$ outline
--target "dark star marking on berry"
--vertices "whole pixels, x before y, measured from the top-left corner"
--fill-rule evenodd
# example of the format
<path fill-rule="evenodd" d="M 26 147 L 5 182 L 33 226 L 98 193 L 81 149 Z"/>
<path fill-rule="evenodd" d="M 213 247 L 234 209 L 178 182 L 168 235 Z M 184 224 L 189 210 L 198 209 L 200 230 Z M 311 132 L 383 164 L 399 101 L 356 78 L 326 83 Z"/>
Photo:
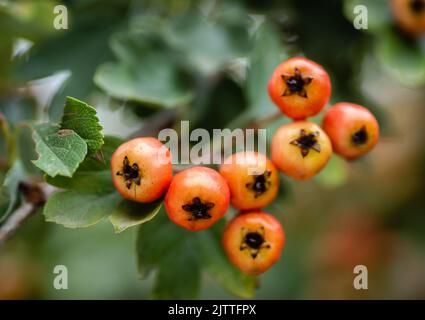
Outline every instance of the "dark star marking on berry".
<path fill-rule="evenodd" d="M 272 247 L 267 243 L 265 239 L 265 231 L 262 225 L 258 230 L 254 231 L 247 231 L 243 227 L 241 231 L 242 233 L 242 242 L 240 247 L 240 251 L 249 250 L 250 255 L 254 260 L 258 256 L 259 252 L 263 249 L 269 249 Z"/>
<path fill-rule="evenodd" d="M 358 146 L 362 145 L 366 143 L 368 139 L 368 134 L 365 126 L 364 125 L 361 129 L 352 134 L 351 138 L 353 143 Z"/>
<path fill-rule="evenodd" d="M 412 11 L 416 14 L 422 14 L 425 10 L 425 0 L 411 0 L 410 3 L 410 7 Z"/>
<path fill-rule="evenodd" d="M 290 142 L 291 145 L 297 146 L 301 150 L 301 154 L 304 158 L 309 154 L 310 150 L 313 150 L 319 153 L 321 152 L 321 148 L 319 142 L 318 144 L 317 137 L 319 136 L 319 132 L 315 132 L 307 133 L 306 129 L 301 129 L 300 134 L 300 136 L 296 139 Z"/>
<path fill-rule="evenodd" d="M 245 235 L 245 237 L 244 242 L 250 247 L 254 249 L 259 249 L 264 242 L 265 241 L 263 237 L 263 236 L 258 233 L 254 232 L 250 232 Z"/>
<path fill-rule="evenodd" d="M 248 183 L 247 182 L 246 187 L 254 192 L 255 196 L 253 197 L 257 198 L 263 194 L 267 191 L 271 184 L 271 182 L 267 179 L 271 176 L 271 172 L 272 171 L 268 170 L 262 174 L 253 176 L 253 181 L 252 183 Z"/>
<path fill-rule="evenodd" d="M 138 164 L 137 163 L 131 164 L 127 156 L 125 156 L 123 162 L 123 166 L 122 170 L 117 172 L 116 175 L 121 176 L 123 176 L 127 189 L 131 189 L 131 187 L 133 183 L 139 186 L 140 186 L 141 182 L 141 178 Z"/>
<path fill-rule="evenodd" d="M 209 212 L 209 210 L 213 208 L 216 204 L 209 202 L 202 202 L 202 200 L 198 197 L 192 198 L 192 202 L 184 205 L 182 205 L 182 209 L 190 213 L 190 218 L 189 216 L 188 221 L 194 221 L 203 219 L 206 220 L 211 218 L 212 217 Z"/>
<path fill-rule="evenodd" d="M 290 96 L 296 94 L 304 98 L 308 98 L 307 91 L 305 87 L 310 84 L 313 80 L 313 78 L 311 77 L 303 77 L 299 69 L 297 68 L 296 67 L 293 75 L 281 75 L 281 77 L 285 83 L 286 84 L 286 88 L 282 95 L 283 96 Z"/>

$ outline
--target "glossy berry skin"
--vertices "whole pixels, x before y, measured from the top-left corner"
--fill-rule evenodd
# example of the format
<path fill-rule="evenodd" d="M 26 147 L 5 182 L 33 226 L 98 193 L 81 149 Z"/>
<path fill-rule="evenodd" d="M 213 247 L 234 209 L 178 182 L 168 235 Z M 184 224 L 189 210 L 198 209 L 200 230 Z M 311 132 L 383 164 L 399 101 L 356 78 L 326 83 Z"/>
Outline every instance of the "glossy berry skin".
<path fill-rule="evenodd" d="M 279 186 L 279 178 L 277 170 L 273 163 L 264 155 L 253 151 L 236 153 L 226 159 L 220 169 L 220 173 L 225 179 L 229 185 L 231 196 L 231 202 L 234 207 L 241 210 L 251 210 L 263 208 L 272 202 L 275 198 L 278 192 Z"/>
<path fill-rule="evenodd" d="M 160 198 L 166 191 L 171 181 L 173 173 L 170 152 L 160 141 L 155 138 L 149 137 L 144 137 L 131 140 L 119 146 L 112 156 L 111 161 L 111 169 L 112 179 L 116 189 L 126 199 L 139 202 L 151 202 Z"/>
<path fill-rule="evenodd" d="M 277 262 L 279 258 L 285 243 L 285 235 L 283 227 L 277 219 L 270 214 L 258 211 L 258 212 L 243 213 L 235 217 L 226 225 L 223 236 L 223 246 L 231 262 L 237 267 L 245 273 L 251 275 L 257 275 L 264 272 Z"/>
<path fill-rule="evenodd" d="M 409 34 L 413 36 L 417 36 L 425 34 L 425 0 L 391 0 L 391 6 L 394 17 L 399 27 L 404 31 Z"/>
<path fill-rule="evenodd" d="M 331 94 L 331 82 L 328 74 L 323 67 L 314 62 L 302 57 L 296 57 L 285 61 L 276 67 L 269 81 L 268 90 L 270 96 L 272 100 L 281 110 L 287 116 L 294 119 L 299 120 L 316 115 L 323 109 L 328 102 Z"/>
<path fill-rule="evenodd" d="M 223 177 L 215 170 L 205 167 L 193 167 L 176 174 L 171 183 L 165 198 L 165 202 L 166 210 L 170 219 L 175 223 L 180 226 L 191 231 L 197 231 L 207 229 L 224 216 L 229 207 L 230 195 L 229 187 Z"/>
<path fill-rule="evenodd" d="M 327 111 L 323 120 L 323 128 L 328 135 L 332 143 L 334 152 L 349 160 L 354 160 L 368 152 L 377 144 L 379 136 L 379 125 L 376 119 L 369 110 L 362 106 L 344 102 L 336 104 Z"/>
<path fill-rule="evenodd" d="M 285 174 L 297 180 L 305 180 L 309 179 L 318 173 L 328 162 L 332 154 L 332 145 L 327 135 L 317 124 L 306 121 L 297 121 L 281 126 L 275 133 L 272 140 L 271 151 L 273 163 Z"/>

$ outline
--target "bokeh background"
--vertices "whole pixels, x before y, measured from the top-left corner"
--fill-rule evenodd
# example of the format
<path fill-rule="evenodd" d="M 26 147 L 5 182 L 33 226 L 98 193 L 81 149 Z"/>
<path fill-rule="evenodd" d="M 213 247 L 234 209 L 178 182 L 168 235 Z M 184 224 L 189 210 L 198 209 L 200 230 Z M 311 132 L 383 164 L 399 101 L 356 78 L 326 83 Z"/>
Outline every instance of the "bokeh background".
<path fill-rule="evenodd" d="M 59 121 L 65 97 L 69 95 L 85 100 L 95 106 L 106 133 L 122 137 L 156 133 L 159 128 L 178 126 L 180 120 L 190 120 L 191 128 L 237 128 L 277 111 L 267 96 L 266 85 L 273 68 L 288 56 L 303 55 L 323 65 L 330 73 L 333 85 L 332 102 L 347 101 L 366 105 L 378 118 L 382 128 L 382 138 L 374 151 L 359 161 L 348 163 L 334 156 L 327 168 L 312 181 L 299 183 L 283 176 L 280 197 L 267 209 L 283 222 L 287 235 L 287 244 L 279 263 L 261 277 L 255 297 L 259 299 L 336 299 L 425 298 L 425 125 L 425 42 L 423 38 L 413 38 L 399 31 L 386 0 L 287 0 L 192 1 L 188 0 L 128 0 L 10 1 L 0 0 L 0 111 L 12 129 L 27 120 Z M 76 230 L 46 222 L 38 211 L 20 228 L 15 236 L 0 248 L 0 299 L 145 299 L 150 297 L 154 275 L 142 281 L 138 278 L 135 250 L 136 228 L 117 235 L 107 221 L 90 228 Z M 210 299 L 236 298 L 218 286 L 208 275 L 203 275 L 199 298 Z M 353 267 L 359 264 L 367 266 L 369 273 L 369 290 L 353 290 Z M 69 272 L 69 290 L 53 290 L 54 265 L 67 265 Z M 359 4 L 367 5 L 369 15 L 368 30 L 356 30 L 353 26 L 353 7 Z M 54 7 L 59 3 L 68 7 L 69 30 L 53 29 Z M 9 168 L 5 135 L 0 134 L 0 182 Z M 270 138 L 276 127 L 289 120 L 283 118 L 267 127 Z M 23 134 L 21 153 L 30 152 L 31 144 Z M 0 208 L 7 206 L 9 199 L 4 194 L 0 198 Z M 40 174 L 28 169 L 34 177 Z"/>

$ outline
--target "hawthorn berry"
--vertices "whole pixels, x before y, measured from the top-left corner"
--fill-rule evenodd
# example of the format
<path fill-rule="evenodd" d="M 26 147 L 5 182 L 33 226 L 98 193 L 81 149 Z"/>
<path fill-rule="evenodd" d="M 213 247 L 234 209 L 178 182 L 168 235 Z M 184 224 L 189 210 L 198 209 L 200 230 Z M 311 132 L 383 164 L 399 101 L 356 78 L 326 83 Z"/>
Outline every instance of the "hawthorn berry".
<path fill-rule="evenodd" d="M 170 152 L 160 141 L 155 138 L 149 137 L 143 137 L 131 140 L 119 146 L 112 156 L 111 161 L 111 169 L 112 179 L 116 189 L 124 198 L 139 202 L 151 202 L 156 200 L 164 194 L 170 184 L 172 177 L 172 166 Z"/>
<path fill-rule="evenodd" d="M 416 36 L 420 35 L 425 33 L 425 0 L 391 0 L 391 6 L 394 17 L 398 25 L 402 30 L 411 35 Z"/>
<path fill-rule="evenodd" d="M 176 174 L 171 183 L 165 198 L 165 202 L 166 210 L 170 219 L 178 225 L 191 231 L 197 231 L 207 229 L 224 216 L 229 206 L 230 196 L 229 188 L 223 177 L 215 170 L 205 167 L 193 167 Z"/>
<path fill-rule="evenodd" d="M 376 119 L 369 110 L 362 106 L 355 104 L 343 102 L 344 103 L 337 103 L 326 112 L 323 121 L 323 128 L 328 135 L 332 143 L 334 152 L 349 160 L 354 160 L 368 152 L 376 145 L 379 137 L 379 125 Z"/>
<path fill-rule="evenodd" d="M 258 211 L 258 212 L 243 213 L 235 217 L 226 225 L 223 236 L 223 246 L 231 262 L 246 274 L 255 275 L 261 274 L 270 268 L 279 258 L 285 242 L 285 235 L 283 227 L 277 219 L 270 214 Z"/>
<path fill-rule="evenodd" d="M 276 67 L 268 84 L 268 91 L 270 96 L 273 101 L 281 110 L 285 114 L 289 117 L 294 119 L 299 120 L 316 115 L 322 110 L 329 100 L 331 93 L 331 82 L 328 74 L 323 67 L 314 62 L 302 57 L 297 57 L 286 60 Z"/>
<path fill-rule="evenodd" d="M 264 155 L 252 151 L 250 152 L 242 152 L 231 155 L 220 168 L 220 173 L 225 179 L 229 185 L 231 197 L 231 202 L 234 207 L 241 210 L 250 210 L 263 208 L 273 201 L 278 192 L 279 186 L 279 179 L 277 170 L 273 163 Z"/>
<path fill-rule="evenodd" d="M 285 174 L 292 177 L 297 180 L 306 180 L 312 177 L 320 171 L 328 162 L 332 154 L 332 145 L 327 135 L 317 124 L 306 121 L 296 121 L 282 126 L 277 130 L 272 139 L 271 151 L 273 163 Z"/>

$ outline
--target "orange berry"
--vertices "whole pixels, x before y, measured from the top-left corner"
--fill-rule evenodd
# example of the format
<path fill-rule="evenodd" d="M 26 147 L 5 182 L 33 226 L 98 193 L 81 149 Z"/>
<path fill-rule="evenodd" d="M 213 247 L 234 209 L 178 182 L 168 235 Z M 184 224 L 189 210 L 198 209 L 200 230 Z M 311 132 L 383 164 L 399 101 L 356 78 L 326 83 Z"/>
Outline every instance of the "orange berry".
<path fill-rule="evenodd" d="M 276 218 L 269 214 L 262 212 L 252 212 L 248 213 L 243 213 L 235 217 L 226 225 L 223 236 L 223 242 L 224 248 L 231 262 L 246 274 L 257 275 L 262 273 L 269 269 L 272 265 L 278 261 L 285 242 L 285 236 L 284 229 Z"/>
<path fill-rule="evenodd" d="M 287 60 L 277 66 L 268 84 L 268 91 L 271 98 L 284 114 L 293 119 L 299 120 L 316 115 L 323 109 L 329 100 L 331 93 L 331 82 L 328 74 L 323 67 L 305 58 L 300 57 L 296 57 Z"/>
<path fill-rule="evenodd" d="M 271 149 L 272 159 L 273 163 L 285 174 L 297 180 L 305 180 L 309 179 L 319 172 L 328 162 L 332 154 L 332 148 L 331 143 L 327 135 L 317 124 L 306 121 L 297 121 L 281 126 L 273 136 Z"/>
<path fill-rule="evenodd" d="M 124 198 L 139 202 L 151 202 L 160 198 L 166 191 L 172 179 L 172 166 L 170 152 L 159 140 L 151 137 L 143 137 L 131 140 L 119 146 L 112 156 L 111 161 L 111 167 L 112 179 L 116 189 Z"/>
<path fill-rule="evenodd" d="M 236 153 L 229 157 L 220 168 L 220 173 L 226 180 L 229 186 L 231 195 L 230 199 L 233 206 L 241 210 L 250 210 L 263 208 L 272 202 L 275 198 L 278 192 L 279 186 L 279 179 L 277 170 L 273 163 L 264 155 L 252 151 L 250 152 L 244 152 Z"/>
<path fill-rule="evenodd" d="M 165 198 L 165 206 L 169 217 L 173 222 L 182 227 L 192 231 L 197 231 L 209 228 L 217 221 L 224 216 L 229 206 L 230 191 L 226 182 L 222 176 L 215 170 L 205 167 L 193 167 L 176 174 L 171 183 Z"/>
<path fill-rule="evenodd" d="M 379 125 L 376 119 L 369 110 L 362 106 L 350 103 L 337 103 L 327 111 L 323 120 L 323 128 L 328 135 L 332 143 L 334 152 L 349 160 L 353 160 L 363 155 L 371 150 L 377 143 L 379 136 Z"/>

